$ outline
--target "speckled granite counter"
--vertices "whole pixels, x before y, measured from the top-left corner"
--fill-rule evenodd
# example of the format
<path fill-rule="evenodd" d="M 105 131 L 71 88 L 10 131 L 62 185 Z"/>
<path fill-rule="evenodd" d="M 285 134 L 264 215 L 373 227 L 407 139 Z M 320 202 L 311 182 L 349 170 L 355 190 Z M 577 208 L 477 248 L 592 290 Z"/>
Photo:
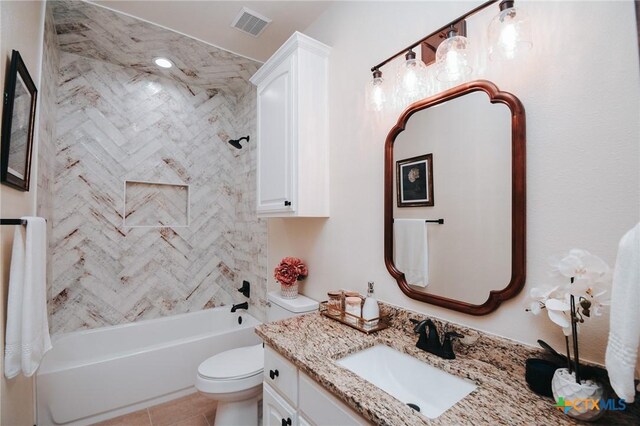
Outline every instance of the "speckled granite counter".
<path fill-rule="evenodd" d="M 476 340 L 468 345 L 456 342 L 454 346 L 457 358 L 453 360 L 445 360 L 415 347 L 416 339 L 409 318 L 424 319 L 422 315 L 385 305 L 382 310 L 389 315 L 391 327 L 370 336 L 315 313 L 259 326 L 255 331 L 267 344 L 293 363 L 305 373 L 368 420 L 378 425 L 457 425 L 464 424 L 487 425 L 569 425 L 578 423 L 553 407 L 554 402 L 530 391 L 524 379 L 524 364 L 528 357 L 544 358 L 540 350 L 449 323 L 449 328 L 468 336 L 465 341 Z M 333 361 L 376 344 L 384 344 L 415 357 L 454 375 L 469 379 L 477 384 L 478 388 L 436 419 L 428 419 L 350 371 L 339 366 Z M 607 412 L 597 424 L 640 425 L 640 408 L 637 403 L 622 412 Z M 433 319 L 442 330 L 443 324 Z"/>

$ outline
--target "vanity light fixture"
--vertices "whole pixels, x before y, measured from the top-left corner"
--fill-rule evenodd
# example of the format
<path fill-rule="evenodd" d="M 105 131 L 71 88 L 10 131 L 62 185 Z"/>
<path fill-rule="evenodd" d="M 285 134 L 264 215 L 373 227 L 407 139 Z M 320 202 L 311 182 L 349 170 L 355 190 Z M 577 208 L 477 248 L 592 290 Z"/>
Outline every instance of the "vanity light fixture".
<path fill-rule="evenodd" d="M 403 108 L 419 99 L 435 94 L 436 83 L 431 76 L 434 72 L 437 80 L 450 83 L 462 82 L 472 74 L 472 57 L 469 41 L 466 37 L 466 19 L 494 4 L 500 0 L 489 0 L 459 17 L 371 68 L 374 79 L 367 84 L 367 110 L 380 111 L 389 100 L 384 96 L 393 93 L 394 106 L 399 105 Z M 514 6 L 515 0 L 501 0 L 499 4 L 500 12 L 491 22 L 488 28 L 489 44 L 488 54 L 491 60 L 499 59 L 510 60 L 520 56 L 532 48 L 531 24 L 527 14 L 521 9 Z M 381 68 L 401 55 L 405 55 L 406 61 L 400 68 L 393 90 L 382 85 Z M 422 47 L 422 57 L 419 61 L 412 49 Z M 437 66 L 428 67 L 435 61 Z"/>
<path fill-rule="evenodd" d="M 157 57 L 152 61 L 158 66 L 166 69 L 170 68 L 174 65 L 173 64 L 169 59 L 162 57 Z"/>
<path fill-rule="evenodd" d="M 489 48 L 489 57 L 491 60 L 502 59 L 515 59 L 528 51 L 532 48 L 531 25 L 528 14 L 520 8 L 516 8 L 513 0 L 502 0 L 499 5 L 500 11 L 492 20 L 488 28 Z"/>
<path fill-rule="evenodd" d="M 373 79 L 367 85 L 365 102 L 367 110 L 372 111 L 381 111 L 383 108 L 386 101 L 386 93 L 385 82 L 382 75 L 382 72 L 377 69 L 373 70 Z"/>
<path fill-rule="evenodd" d="M 470 65 L 470 41 L 465 37 L 458 34 L 455 28 L 452 25 L 448 31 L 447 38 L 437 47 L 436 56 L 437 80 L 445 82 L 458 82 L 462 81 L 471 74 L 472 68 Z"/>

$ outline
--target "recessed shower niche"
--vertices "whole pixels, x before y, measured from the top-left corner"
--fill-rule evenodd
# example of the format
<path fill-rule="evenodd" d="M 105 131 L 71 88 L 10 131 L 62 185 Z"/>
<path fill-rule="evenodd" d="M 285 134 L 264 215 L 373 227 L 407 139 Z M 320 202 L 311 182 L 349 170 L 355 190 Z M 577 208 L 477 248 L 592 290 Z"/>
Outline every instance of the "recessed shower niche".
<path fill-rule="evenodd" d="M 184 184 L 125 180 L 124 185 L 124 195 L 123 226 L 128 227 L 189 227 L 190 211 L 190 186 Z"/>

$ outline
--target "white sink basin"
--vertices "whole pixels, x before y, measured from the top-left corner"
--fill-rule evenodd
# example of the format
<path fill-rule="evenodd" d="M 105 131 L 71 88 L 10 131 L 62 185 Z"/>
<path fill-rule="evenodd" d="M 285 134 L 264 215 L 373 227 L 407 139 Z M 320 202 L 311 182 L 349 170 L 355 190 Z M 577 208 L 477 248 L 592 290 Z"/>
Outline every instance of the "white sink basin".
<path fill-rule="evenodd" d="M 474 383 L 450 374 L 408 355 L 384 345 L 377 345 L 350 355 L 337 361 L 339 365 L 351 371 L 406 404 L 411 404 L 420 407 L 420 413 L 429 418 L 436 418 L 470 393 L 477 387 Z"/>

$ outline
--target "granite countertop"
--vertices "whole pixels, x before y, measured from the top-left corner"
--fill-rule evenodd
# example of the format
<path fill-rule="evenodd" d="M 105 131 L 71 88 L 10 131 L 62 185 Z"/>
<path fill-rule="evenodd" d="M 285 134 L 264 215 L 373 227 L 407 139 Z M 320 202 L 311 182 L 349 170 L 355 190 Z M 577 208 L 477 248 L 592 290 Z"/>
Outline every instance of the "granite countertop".
<path fill-rule="evenodd" d="M 445 360 L 414 347 L 417 339 L 409 318 L 426 319 L 423 315 L 381 303 L 382 312 L 388 316 L 390 328 L 368 335 L 316 313 L 309 314 L 258 326 L 255 331 L 266 343 L 318 383 L 372 423 L 383 425 L 447 425 L 456 424 L 563 425 L 581 424 L 554 407 L 554 400 L 534 394 L 525 383 L 525 360 L 530 357 L 545 358 L 541 350 L 450 323 L 447 329 L 459 332 L 468 337 L 454 344 L 456 360 Z M 419 359 L 454 375 L 471 380 L 479 387 L 436 419 L 428 419 L 375 386 L 334 362 L 338 359 L 377 344 L 384 344 Z M 640 407 L 635 403 L 625 411 L 606 412 L 597 424 L 640 424 Z M 446 325 L 433 318 L 441 331 Z"/>

